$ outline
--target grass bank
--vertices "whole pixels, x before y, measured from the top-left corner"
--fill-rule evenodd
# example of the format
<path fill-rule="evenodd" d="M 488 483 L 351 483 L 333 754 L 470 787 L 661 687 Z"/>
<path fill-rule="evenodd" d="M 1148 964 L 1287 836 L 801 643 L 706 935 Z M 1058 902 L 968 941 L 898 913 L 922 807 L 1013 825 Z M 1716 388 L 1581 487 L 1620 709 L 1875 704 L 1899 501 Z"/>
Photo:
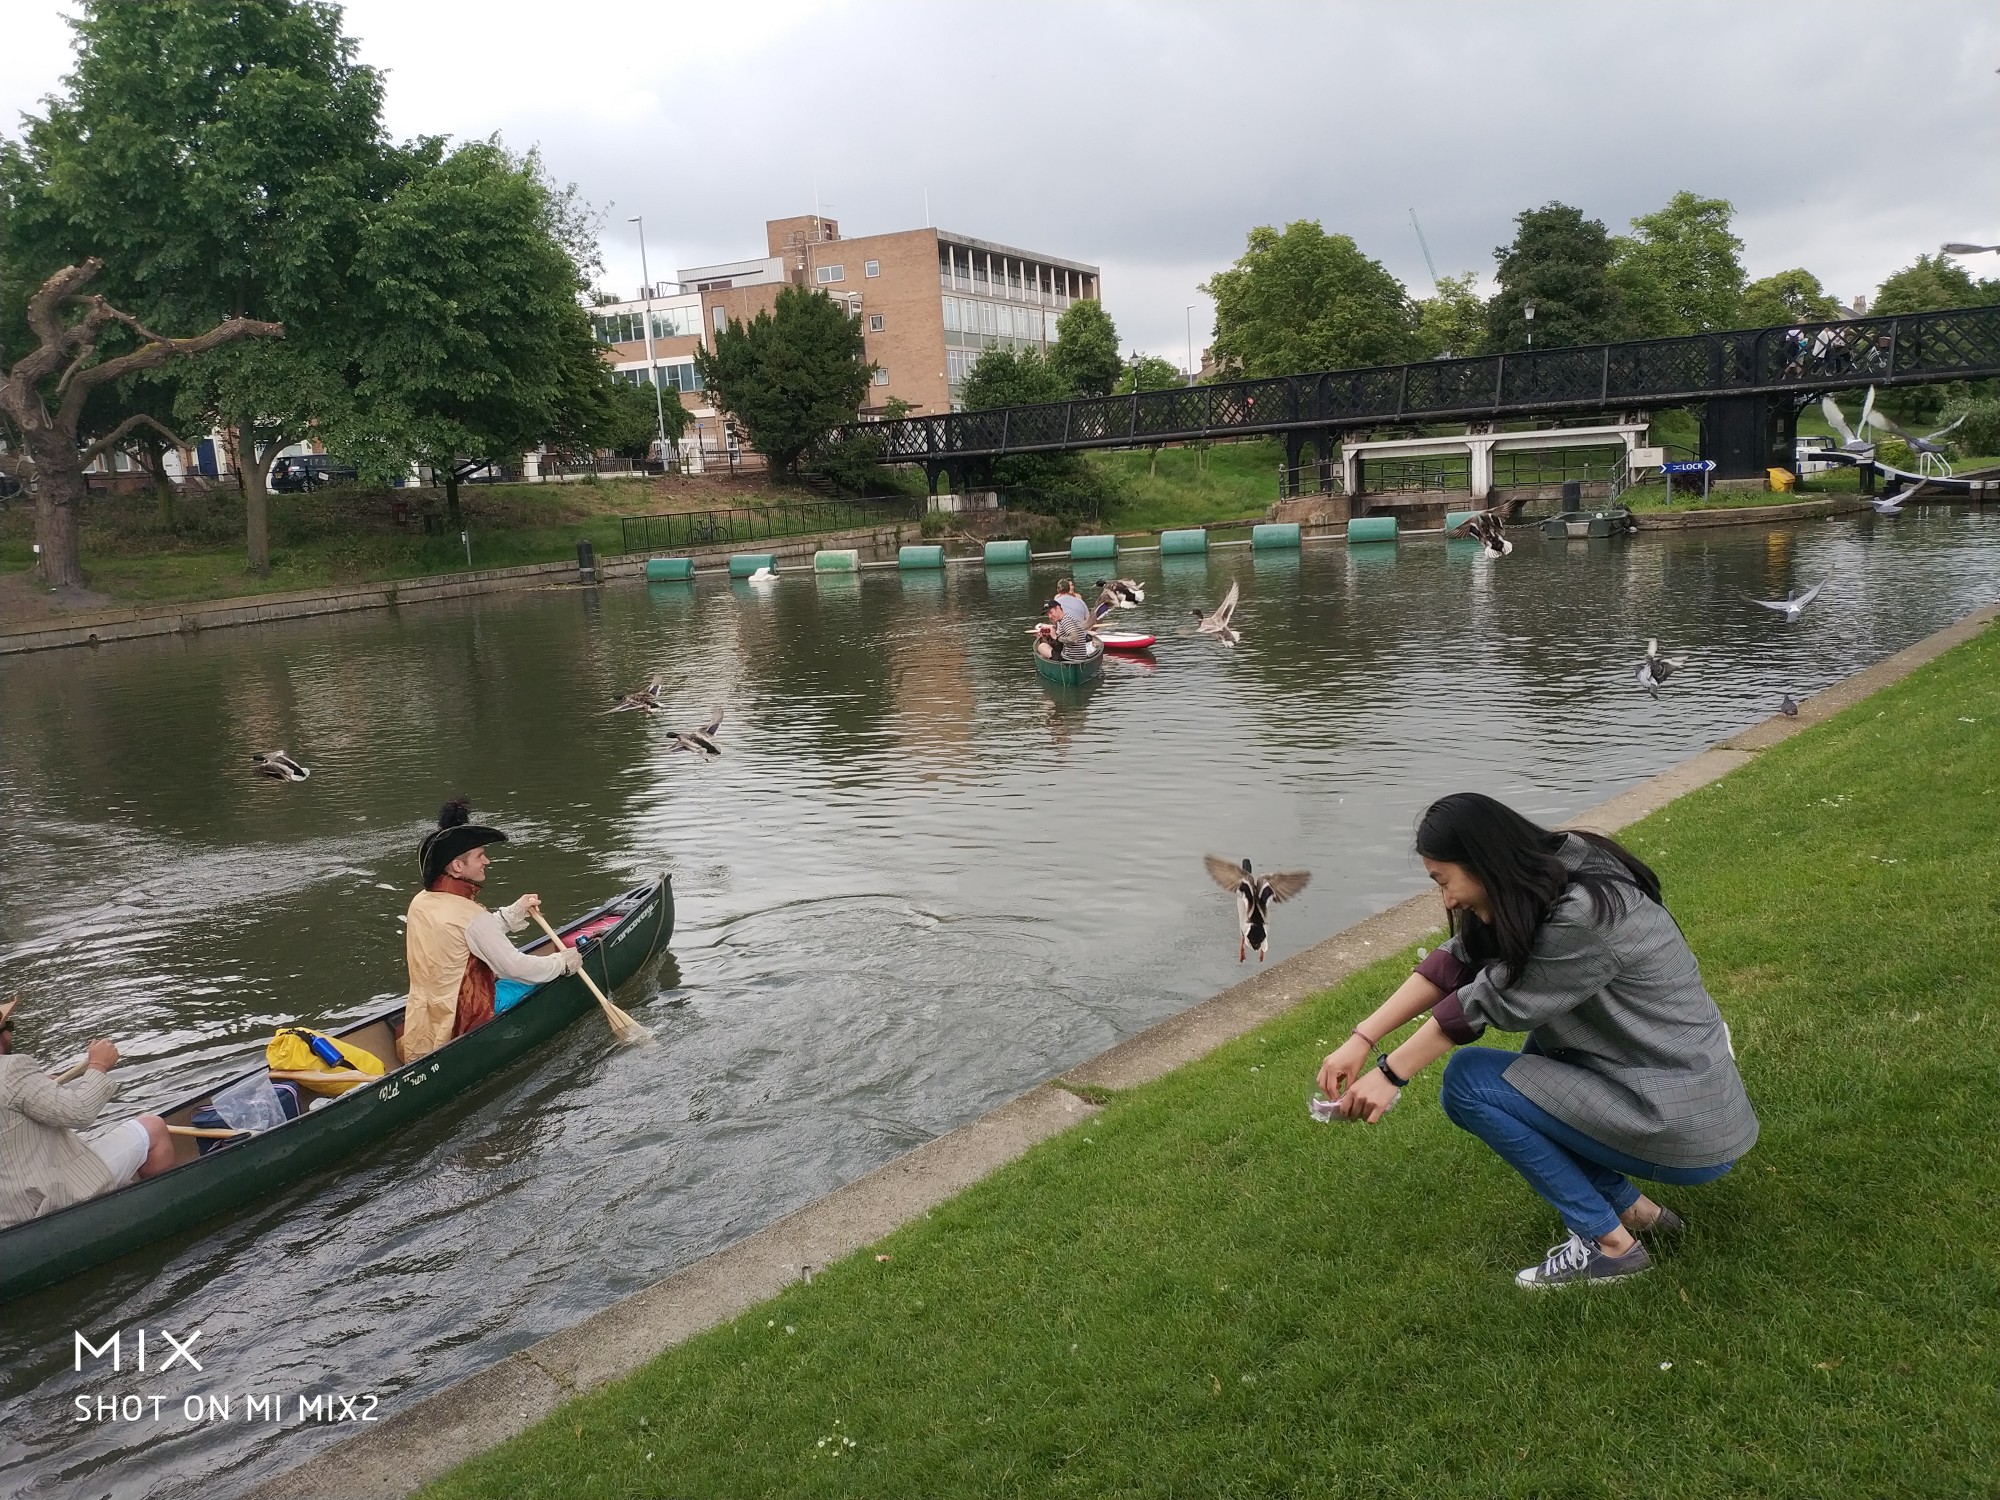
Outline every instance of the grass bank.
<path fill-rule="evenodd" d="M 1162 1495 L 1764 1497 L 1981 1494 L 2000 1470 L 2000 1270 L 1990 1216 L 2000 1192 L 1992 1082 L 2000 1065 L 2000 769 L 2000 632 L 1992 632 L 1626 832 L 1656 867 L 1731 1026 L 1764 1136 L 1735 1172 L 1707 1188 L 1661 1190 L 1694 1227 L 1651 1275 L 1618 1287 L 1530 1297 L 1510 1277 L 1560 1236 L 1555 1219 L 1494 1156 L 1441 1117 L 1433 1068 L 1380 1127 L 1312 1126 L 1303 1107 L 1318 1058 L 1406 971 L 1409 955 L 1386 961 L 1194 1066 L 1107 1101 L 1104 1111 L 875 1247 L 583 1399 L 423 1491 L 445 1497 Z"/>
<path fill-rule="evenodd" d="M 1187 447 L 1093 453 L 1086 460 L 1109 473 L 1123 494 L 1105 519 L 1107 525 L 1121 531 L 1147 531 L 1262 518 L 1278 497 L 1278 470 L 1282 460 L 1282 447 L 1274 441 L 1261 440 L 1236 443 L 1213 443 L 1204 448 Z"/>

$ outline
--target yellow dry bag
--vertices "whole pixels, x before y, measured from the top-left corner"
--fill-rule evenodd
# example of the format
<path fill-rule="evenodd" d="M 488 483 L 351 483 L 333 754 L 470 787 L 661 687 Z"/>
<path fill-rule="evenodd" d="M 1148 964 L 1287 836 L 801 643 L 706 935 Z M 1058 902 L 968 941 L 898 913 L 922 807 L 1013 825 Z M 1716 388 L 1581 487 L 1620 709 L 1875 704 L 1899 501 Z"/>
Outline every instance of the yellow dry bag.
<path fill-rule="evenodd" d="M 276 1072 L 334 1075 L 351 1073 L 352 1081 L 342 1077 L 308 1078 L 297 1080 L 303 1087 L 317 1094 L 338 1095 L 382 1076 L 385 1066 L 376 1056 L 340 1039 L 310 1028 L 290 1027 L 280 1028 L 266 1048 L 267 1067 Z"/>

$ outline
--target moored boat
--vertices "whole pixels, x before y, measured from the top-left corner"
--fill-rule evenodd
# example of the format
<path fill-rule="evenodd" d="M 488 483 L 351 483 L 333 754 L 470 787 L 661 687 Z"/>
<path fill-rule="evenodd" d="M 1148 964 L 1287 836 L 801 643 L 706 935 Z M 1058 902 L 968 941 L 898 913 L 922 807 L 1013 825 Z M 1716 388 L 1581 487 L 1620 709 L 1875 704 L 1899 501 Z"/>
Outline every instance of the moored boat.
<path fill-rule="evenodd" d="M 1075 686 L 1094 681 L 1102 675 L 1105 650 L 1101 642 L 1092 640 L 1087 655 L 1079 658 L 1048 659 L 1036 650 L 1035 663 L 1037 672 L 1045 681 L 1062 686 Z"/>
<path fill-rule="evenodd" d="M 580 976 L 567 975 L 537 987 L 493 1020 L 412 1063 L 397 1066 L 269 1130 L 233 1139 L 202 1156 L 191 1137 L 177 1137 L 180 1161 L 166 1172 L 0 1231 L 0 1301 L 19 1297 L 237 1208 L 311 1172 L 342 1164 L 371 1142 L 415 1120 L 516 1062 L 584 1014 L 600 1010 Z M 632 977 L 672 937 L 674 908 L 670 879 L 663 875 L 656 883 L 629 891 L 560 929 L 567 945 L 583 945 L 585 969 L 607 995 Z M 404 1007 L 401 1003 L 331 1034 L 392 1063 Z M 256 1069 L 205 1088 L 158 1112 L 173 1126 L 184 1126 L 222 1090 L 257 1075 Z"/>
<path fill-rule="evenodd" d="M 1122 652 L 1143 651 L 1157 644 L 1157 636 L 1151 633 L 1136 631 L 1099 631 L 1093 633 L 1107 650 Z"/>

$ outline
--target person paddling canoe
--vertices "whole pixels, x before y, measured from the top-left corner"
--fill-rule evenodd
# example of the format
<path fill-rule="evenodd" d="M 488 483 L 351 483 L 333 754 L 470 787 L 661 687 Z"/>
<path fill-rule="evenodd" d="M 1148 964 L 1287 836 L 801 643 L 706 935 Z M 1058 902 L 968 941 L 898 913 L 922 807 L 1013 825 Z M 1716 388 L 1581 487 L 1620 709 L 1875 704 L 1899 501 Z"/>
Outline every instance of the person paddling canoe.
<path fill-rule="evenodd" d="M 506 933 L 522 929 L 540 908 L 539 895 L 529 893 L 497 911 L 489 911 L 477 901 L 488 871 L 487 845 L 507 841 L 503 831 L 471 822 L 468 801 L 459 797 L 441 808 L 436 829 L 424 837 L 418 855 L 423 888 L 411 902 L 407 912 L 406 949 L 411 984 L 399 1048 L 403 1062 L 413 1061 L 493 1018 L 496 982 L 500 977 L 537 985 L 581 969 L 582 955 L 570 946 L 548 957 L 523 954 L 509 941 Z"/>

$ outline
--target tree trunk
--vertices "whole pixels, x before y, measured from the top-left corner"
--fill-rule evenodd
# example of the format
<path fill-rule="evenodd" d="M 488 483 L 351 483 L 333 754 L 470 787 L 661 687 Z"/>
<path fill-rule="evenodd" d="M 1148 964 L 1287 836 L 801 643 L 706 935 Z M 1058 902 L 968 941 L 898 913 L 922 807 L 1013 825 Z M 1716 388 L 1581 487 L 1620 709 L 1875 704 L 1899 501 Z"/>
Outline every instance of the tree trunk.
<path fill-rule="evenodd" d="M 239 484 L 245 502 L 247 559 L 250 572 L 266 577 L 270 571 L 269 511 L 265 469 L 259 458 L 254 429 L 243 425 L 235 430 L 235 447 Z"/>
<path fill-rule="evenodd" d="M 78 540 L 77 512 L 88 490 L 75 444 L 58 431 L 47 428 L 30 428 L 22 434 L 25 446 L 35 465 L 35 531 L 39 552 L 35 572 L 50 588 L 83 586 Z"/>
<path fill-rule="evenodd" d="M 460 481 L 455 462 L 448 462 L 444 467 L 447 507 L 447 521 L 449 529 L 462 532 L 466 529 L 460 503 L 459 489 Z"/>
<path fill-rule="evenodd" d="M 146 459 L 146 465 L 152 474 L 155 494 L 158 504 L 158 518 L 163 529 L 171 533 L 175 526 L 173 485 L 165 467 L 164 460 L 167 449 L 165 443 L 157 437 L 142 434 L 139 442 Z"/>

